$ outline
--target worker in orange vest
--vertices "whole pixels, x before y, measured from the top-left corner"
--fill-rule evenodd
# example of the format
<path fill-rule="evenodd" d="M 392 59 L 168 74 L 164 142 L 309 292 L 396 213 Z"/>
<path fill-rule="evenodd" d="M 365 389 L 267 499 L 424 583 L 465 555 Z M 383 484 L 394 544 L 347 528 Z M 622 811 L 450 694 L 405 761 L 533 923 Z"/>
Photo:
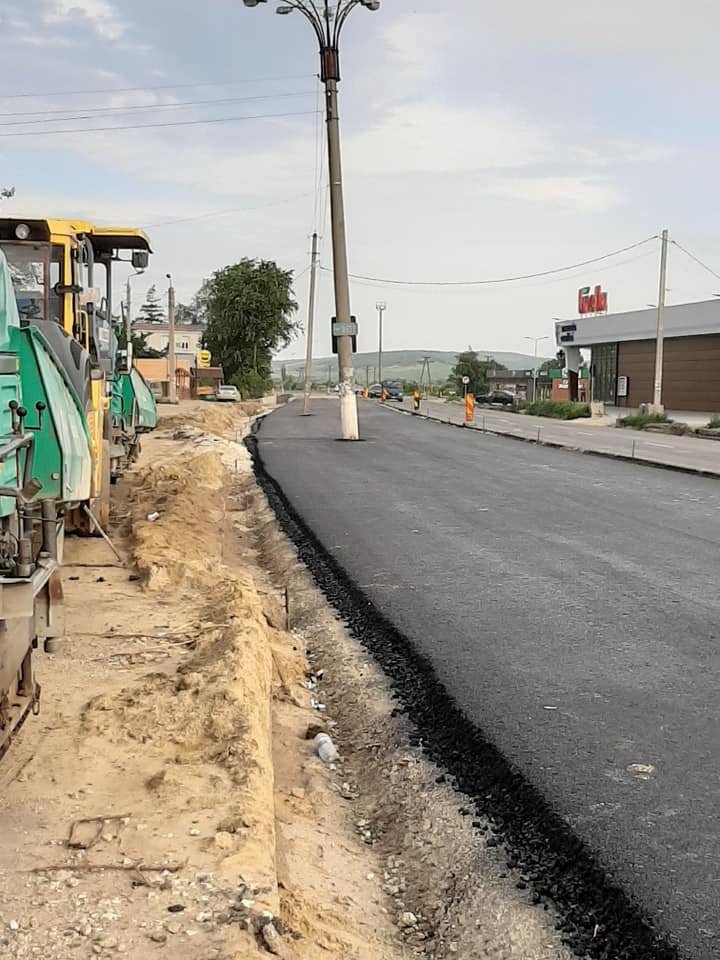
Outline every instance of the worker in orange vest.
<path fill-rule="evenodd" d="M 413 394 L 413 408 L 416 412 L 420 410 L 421 394 L 419 390 L 415 390 Z"/>

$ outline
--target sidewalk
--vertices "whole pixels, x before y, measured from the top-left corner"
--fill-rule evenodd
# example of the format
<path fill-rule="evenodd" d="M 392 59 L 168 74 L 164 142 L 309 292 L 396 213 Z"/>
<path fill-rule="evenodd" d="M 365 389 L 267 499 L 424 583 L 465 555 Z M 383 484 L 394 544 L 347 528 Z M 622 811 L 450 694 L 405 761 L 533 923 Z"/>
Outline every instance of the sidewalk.
<path fill-rule="evenodd" d="M 689 436 L 676 436 L 597 425 L 592 420 L 570 422 L 506 412 L 492 408 L 476 407 L 473 425 L 469 428 L 492 434 L 619 459 L 639 461 L 653 465 L 695 474 L 720 477 L 720 442 Z M 458 426 L 464 426 L 464 408 L 462 404 L 423 399 L 419 416 Z M 412 416 L 412 401 L 406 401 L 401 405 L 385 403 L 386 408 Z"/>

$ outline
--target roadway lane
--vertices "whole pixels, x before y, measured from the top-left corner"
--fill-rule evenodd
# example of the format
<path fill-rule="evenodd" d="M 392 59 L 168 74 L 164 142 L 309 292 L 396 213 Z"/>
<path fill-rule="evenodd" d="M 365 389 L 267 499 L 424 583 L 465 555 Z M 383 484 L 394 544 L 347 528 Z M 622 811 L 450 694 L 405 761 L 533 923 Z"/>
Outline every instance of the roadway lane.
<path fill-rule="evenodd" d="M 375 404 L 361 405 L 363 443 L 336 443 L 339 409 L 335 400 L 314 400 L 315 417 L 303 418 L 297 402 L 267 418 L 259 434 L 260 453 L 268 470 L 304 520 L 385 615 L 419 647 L 458 702 L 508 758 L 516 762 L 599 857 L 608 870 L 681 945 L 684 957 L 705 960 L 720 957 L 720 850 L 718 812 L 720 777 L 720 654 L 720 599 L 717 574 L 720 543 L 720 485 L 713 479 L 681 475 L 447 428 L 429 421 L 396 415 Z"/>
<path fill-rule="evenodd" d="M 569 422 L 506 412 L 499 408 L 477 405 L 475 412 L 475 428 L 536 440 L 539 432 L 542 441 L 561 444 L 570 448 L 613 454 L 679 467 L 688 467 L 720 475 L 720 442 L 689 436 L 676 436 L 593 424 L 590 420 Z M 464 419 L 464 405 L 457 403 L 424 399 L 421 411 L 432 417 L 460 424 Z M 412 399 L 406 399 L 402 405 L 403 409 L 412 410 Z M 393 402 L 392 407 L 402 406 Z"/>

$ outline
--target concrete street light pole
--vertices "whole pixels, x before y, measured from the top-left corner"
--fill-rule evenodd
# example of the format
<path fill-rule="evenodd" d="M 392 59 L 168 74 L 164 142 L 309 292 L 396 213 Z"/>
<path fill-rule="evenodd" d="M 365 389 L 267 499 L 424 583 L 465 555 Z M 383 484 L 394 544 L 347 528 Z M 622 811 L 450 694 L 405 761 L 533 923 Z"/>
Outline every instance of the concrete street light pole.
<path fill-rule="evenodd" d="M 377 367 L 378 371 L 378 381 L 382 386 L 382 360 L 383 338 L 383 323 L 384 313 L 387 307 L 385 302 L 378 301 L 376 304 L 376 308 L 378 312 L 378 318 L 379 322 L 378 327 L 378 363 Z"/>
<path fill-rule="evenodd" d="M 533 396 L 532 401 L 534 404 L 537 400 L 538 365 L 537 363 L 538 351 L 538 343 L 551 338 L 549 336 L 535 337 L 525 336 L 524 339 L 534 342 L 534 357 L 533 380 Z"/>
<path fill-rule="evenodd" d="M 340 140 L 337 85 L 340 80 L 339 59 L 339 40 L 342 29 L 352 9 L 358 5 L 374 12 L 380 8 L 380 0 L 308 0 L 289 0 L 276 6 L 276 14 L 285 15 L 298 11 L 309 21 L 318 40 L 321 64 L 321 79 L 326 89 L 326 108 L 332 231 L 334 284 L 338 355 L 341 425 L 341 439 L 346 440 L 359 440 L 357 401 L 354 388 L 351 315 Z M 255 7 L 268 0 L 242 0 L 246 7 Z"/>

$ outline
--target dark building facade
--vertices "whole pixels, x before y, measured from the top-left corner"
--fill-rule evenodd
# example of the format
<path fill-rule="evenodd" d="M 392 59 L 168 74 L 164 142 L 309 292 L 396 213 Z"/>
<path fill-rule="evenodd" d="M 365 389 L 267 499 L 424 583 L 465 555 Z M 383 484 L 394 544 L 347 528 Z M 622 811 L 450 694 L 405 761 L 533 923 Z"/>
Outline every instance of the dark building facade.
<path fill-rule="evenodd" d="M 594 315 L 556 323 L 556 340 L 565 351 L 569 370 L 579 366 L 580 350 L 591 350 L 592 399 L 632 409 L 653 401 L 657 324 L 657 309 L 649 309 L 620 314 Z M 720 302 L 714 300 L 666 307 L 665 323 L 662 402 L 668 410 L 706 412 L 720 411 Z"/>

